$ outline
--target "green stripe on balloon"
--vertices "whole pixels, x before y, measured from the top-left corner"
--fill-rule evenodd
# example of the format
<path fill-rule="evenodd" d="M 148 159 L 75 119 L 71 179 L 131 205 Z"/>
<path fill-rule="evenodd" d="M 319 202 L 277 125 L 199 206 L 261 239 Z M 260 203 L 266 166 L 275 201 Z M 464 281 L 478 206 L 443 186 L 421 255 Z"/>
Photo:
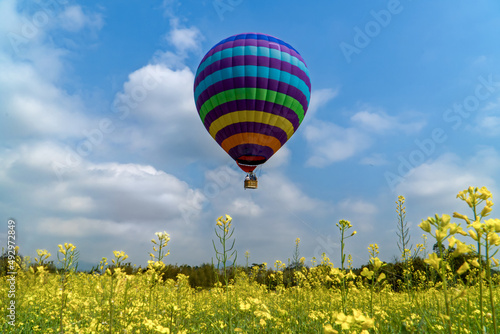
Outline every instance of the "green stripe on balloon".
<path fill-rule="evenodd" d="M 237 100 L 252 99 L 265 101 L 282 105 L 291 109 L 297 114 L 300 122 L 302 122 L 304 115 L 304 110 L 299 101 L 288 95 L 270 90 L 258 88 L 238 88 L 236 89 L 230 89 L 213 96 L 204 103 L 201 107 L 199 113 L 201 120 L 204 122 L 206 115 L 217 106 L 227 102 Z"/>

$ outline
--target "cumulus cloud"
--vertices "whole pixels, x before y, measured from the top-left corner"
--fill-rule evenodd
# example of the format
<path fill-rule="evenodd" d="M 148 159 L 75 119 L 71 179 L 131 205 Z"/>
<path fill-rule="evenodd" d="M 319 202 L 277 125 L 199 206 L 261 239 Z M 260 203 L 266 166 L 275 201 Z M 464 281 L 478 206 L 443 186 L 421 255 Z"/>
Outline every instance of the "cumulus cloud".
<path fill-rule="evenodd" d="M 343 128 L 331 122 L 317 122 L 310 123 L 304 130 L 304 135 L 311 149 L 311 157 L 307 160 L 306 165 L 316 167 L 324 167 L 332 163 L 347 159 L 370 147 L 372 141 L 369 136 L 355 128 Z"/>
<path fill-rule="evenodd" d="M 65 8 L 58 16 L 62 28 L 69 31 L 76 32 L 83 29 L 87 27 L 93 29 L 101 29 L 103 25 L 103 20 L 101 15 L 96 13 L 84 13 L 82 7 L 78 5 L 73 5 Z"/>
<path fill-rule="evenodd" d="M 309 106 L 307 112 L 307 116 L 304 120 L 305 123 L 314 116 L 318 109 L 324 106 L 338 95 L 338 91 L 330 88 L 325 89 L 313 90 L 311 93 L 311 98 Z"/>
<path fill-rule="evenodd" d="M 312 197 L 307 194 L 295 183 L 277 170 L 265 170 L 259 178 L 259 187 L 257 191 L 243 190 L 243 178 L 241 173 L 236 175 L 225 187 L 221 187 L 215 196 L 207 196 L 215 217 L 226 213 L 231 215 L 236 229 L 235 234 L 239 255 L 249 249 L 251 256 L 251 260 L 272 262 L 278 259 L 285 261 L 292 254 L 295 238 L 300 237 L 303 241 L 302 247 L 305 256 L 311 257 L 316 244 L 316 237 L 322 235 L 325 227 L 323 222 L 332 214 L 332 206 L 327 202 L 321 199 Z M 271 248 L 273 254 L 268 253 Z"/>
<path fill-rule="evenodd" d="M 423 164 L 415 168 L 397 185 L 395 190 L 397 194 L 401 194 L 424 203 L 438 212 L 447 213 L 465 209 L 456 198 L 456 194 L 460 191 L 470 186 L 477 187 L 487 186 L 494 193 L 498 193 L 498 186 L 495 180 L 495 175 L 500 167 L 500 157 L 499 153 L 495 148 L 489 147 L 480 149 L 474 156 L 464 160 L 455 154 L 449 153 L 444 154 L 432 161 Z"/>
<path fill-rule="evenodd" d="M 496 101 L 491 101 L 483 108 L 478 112 L 475 118 L 475 124 L 470 127 L 473 132 L 486 137 L 499 137 L 500 133 L 498 130 L 500 126 L 500 99 L 496 99 Z"/>
<path fill-rule="evenodd" d="M 197 27 L 181 27 L 178 18 L 175 17 L 170 20 L 171 30 L 166 34 L 165 38 L 168 43 L 174 46 L 174 50 L 158 51 L 153 55 L 154 62 L 163 64 L 175 69 L 176 68 L 186 68 L 185 61 L 189 54 L 193 52 L 198 53 L 201 49 L 201 42 L 205 39 Z"/>
<path fill-rule="evenodd" d="M 0 138 L 5 142 L 16 140 L 56 139 L 72 140 L 83 137 L 82 130 L 91 126 L 94 121 L 89 115 L 82 100 L 77 94 L 69 92 L 63 88 L 61 83 L 66 79 L 63 74 L 68 75 L 68 68 L 65 62 L 69 51 L 59 45 L 57 39 L 49 38 L 50 32 L 56 29 L 60 30 L 65 21 L 80 25 L 98 24 L 91 14 L 85 14 L 79 6 L 54 5 L 48 8 L 42 3 L 33 14 L 29 11 L 17 12 L 18 1 L 8 0 L 0 4 L 0 71 L 0 99 L 3 103 L 0 107 Z"/>
<path fill-rule="evenodd" d="M 391 116 L 382 111 L 363 110 L 358 112 L 351 117 L 351 121 L 357 126 L 368 131 L 372 131 L 379 134 L 388 134 L 391 132 L 401 132 L 405 134 L 413 134 L 419 132 L 425 124 L 423 121 L 417 121 L 409 122 L 400 120 L 398 117 Z"/>
<path fill-rule="evenodd" d="M 150 65 L 145 66 L 129 75 L 129 80 L 124 84 L 123 91 L 117 94 L 114 102 L 115 110 L 125 125 L 122 132 L 117 131 L 112 139 L 135 151 L 141 150 L 145 153 L 157 157 L 156 161 L 183 164 L 203 160 L 211 160 L 214 156 L 221 161 L 225 161 L 226 155 L 213 140 L 204 127 L 198 115 L 193 98 L 192 85 L 195 76 L 188 67 L 174 70 L 162 64 Z"/>
<path fill-rule="evenodd" d="M 17 137 L 18 139 L 36 136 L 54 136 L 59 138 L 82 137 L 82 129 L 89 126 L 90 121 L 84 113 L 85 109 L 80 99 L 67 93 L 48 81 L 34 67 L 27 64 L 13 62 L 4 58 L 0 63 L 0 70 L 3 74 L 0 78 L 0 98 L 3 102 L 0 108 L 0 113 L 4 119 L 0 124 L 0 137 L 7 138 Z"/>
<path fill-rule="evenodd" d="M 129 240 L 133 235 L 138 243 L 148 241 L 154 232 L 160 230 L 167 230 L 179 238 L 178 245 L 190 241 L 197 232 L 197 218 L 201 213 L 201 207 L 190 207 L 190 221 L 186 220 L 184 208 L 195 199 L 203 197 L 201 190 L 190 187 L 187 183 L 168 173 L 148 165 L 110 162 L 106 163 L 95 163 L 85 160 L 72 167 L 61 182 L 51 168 L 51 161 L 64 159 L 66 153 L 62 145 L 52 142 L 26 144 L 15 150 L 1 150 L 0 155 L 0 183 L 2 190 L 1 196 L 3 204 L 15 208 L 21 205 L 23 214 L 11 208 L 8 212 L 23 220 L 22 233 L 29 235 L 31 231 L 37 231 L 37 235 L 43 240 L 52 240 L 55 245 L 59 237 L 69 238 L 73 242 L 88 245 L 85 260 L 96 259 L 99 255 L 83 238 L 94 236 L 96 238 L 106 237 L 116 241 Z M 25 243 L 25 251 L 33 251 L 41 245 Z M 138 244 L 132 244 L 128 249 L 133 252 Z"/>
<path fill-rule="evenodd" d="M 200 31 L 195 27 L 186 28 L 182 28 L 178 27 L 178 23 L 173 23 L 174 28 L 167 34 L 167 40 L 172 44 L 173 44 L 177 51 L 182 54 L 186 53 L 188 51 L 194 51 L 200 49 L 200 43 L 202 39 L 202 35 Z"/>
<path fill-rule="evenodd" d="M 368 149 L 375 143 L 378 136 L 385 136 L 397 134 L 413 134 L 420 131 L 426 123 L 421 120 L 409 120 L 409 118 L 415 118 L 415 115 L 407 115 L 391 116 L 381 110 L 375 110 L 368 106 L 364 105 L 361 110 L 354 113 L 350 118 L 350 126 L 343 127 L 330 121 L 319 120 L 319 117 L 311 119 L 303 131 L 305 138 L 311 149 L 311 155 L 305 165 L 316 167 L 325 167 L 333 163 L 351 158 Z M 373 157 L 369 159 L 365 157 L 362 163 L 375 164 L 379 165 L 385 163 L 383 159 Z M 323 97 L 317 99 L 327 101 L 327 97 L 331 98 L 333 96 L 331 91 L 329 92 L 322 92 Z M 318 107 L 321 105 L 318 101 Z"/>

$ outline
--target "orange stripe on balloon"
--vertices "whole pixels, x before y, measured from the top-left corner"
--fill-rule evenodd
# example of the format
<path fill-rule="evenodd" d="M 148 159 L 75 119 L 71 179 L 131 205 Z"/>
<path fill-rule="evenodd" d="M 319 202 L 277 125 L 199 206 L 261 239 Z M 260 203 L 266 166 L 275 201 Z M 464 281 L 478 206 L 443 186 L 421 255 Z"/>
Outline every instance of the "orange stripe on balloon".
<path fill-rule="evenodd" d="M 227 138 L 221 143 L 221 147 L 227 152 L 233 148 L 239 145 L 246 144 L 254 144 L 262 146 L 267 146 L 271 148 L 276 153 L 281 147 L 281 142 L 274 137 L 257 133 L 246 132 L 236 134 Z"/>

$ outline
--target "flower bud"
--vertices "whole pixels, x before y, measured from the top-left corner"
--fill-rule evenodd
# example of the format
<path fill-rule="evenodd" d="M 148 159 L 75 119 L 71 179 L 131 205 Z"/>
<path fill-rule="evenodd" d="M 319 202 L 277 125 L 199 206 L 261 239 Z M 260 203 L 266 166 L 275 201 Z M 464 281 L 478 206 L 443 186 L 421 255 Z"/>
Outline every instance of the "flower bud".
<path fill-rule="evenodd" d="M 430 220 L 422 220 L 422 223 L 418 225 L 421 229 L 428 233 L 430 233 L 431 229 L 431 227 L 429 221 Z"/>

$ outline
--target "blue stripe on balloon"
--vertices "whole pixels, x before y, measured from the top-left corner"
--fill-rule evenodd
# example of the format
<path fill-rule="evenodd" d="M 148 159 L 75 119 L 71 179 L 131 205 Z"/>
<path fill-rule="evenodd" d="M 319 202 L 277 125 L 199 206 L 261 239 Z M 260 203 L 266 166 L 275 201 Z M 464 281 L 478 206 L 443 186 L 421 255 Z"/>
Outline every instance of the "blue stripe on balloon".
<path fill-rule="evenodd" d="M 215 62 L 225 58 L 229 58 L 235 56 L 243 56 L 248 55 L 263 56 L 276 59 L 287 62 L 298 67 L 303 71 L 309 76 L 309 71 L 305 64 L 301 60 L 296 57 L 289 54 L 289 53 L 274 49 L 266 47 L 248 46 L 236 46 L 238 47 L 229 48 L 215 53 L 204 60 L 199 66 L 197 71 L 196 76 L 203 71 L 206 67 Z"/>
<path fill-rule="evenodd" d="M 225 43 L 229 41 L 241 40 L 242 39 L 247 39 L 264 40 L 280 44 L 285 46 L 293 50 L 298 53 L 292 46 L 285 42 L 279 39 L 269 35 L 257 33 L 243 33 L 245 34 L 240 34 L 229 37 L 216 44 L 214 47 Z"/>
<path fill-rule="evenodd" d="M 260 66 L 248 65 L 246 66 L 235 66 L 222 69 L 209 75 L 199 83 L 195 90 L 194 96 L 196 102 L 201 93 L 210 86 L 219 81 L 232 78 L 241 77 L 254 77 L 271 79 L 284 82 L 297 88 L 305 95 L 308 101 L 310 101 L 310 93 L 309 88 L 305 82 L 298 77 L 287 72 L 265 66 Z"/>

